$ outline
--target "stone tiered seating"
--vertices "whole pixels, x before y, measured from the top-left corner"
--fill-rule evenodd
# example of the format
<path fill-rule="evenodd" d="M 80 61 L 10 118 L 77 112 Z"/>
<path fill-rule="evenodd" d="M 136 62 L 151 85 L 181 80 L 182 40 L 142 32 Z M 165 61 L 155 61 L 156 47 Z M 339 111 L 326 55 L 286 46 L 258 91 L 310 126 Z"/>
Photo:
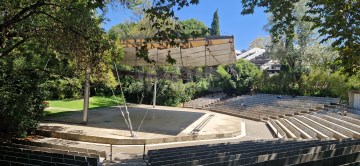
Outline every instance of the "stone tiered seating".
<path fill-rule="evenodd" d="M 351 109 L 347 109 L 347 113 L 348 112 L 346 116 L 347 117 L 354 118 L 352 119 L 360 120 L 360 111 Z M 327 113 L 333 113 L 335 114 L 339 112 L 344 109 L 342 106 L 337 106 L 339 107 L 329 108 L 325 109 L 327 110 Z"/>
<path fill-rule="evenodd" d="M 267 122 L 273 132 L 273 133 L 279 133 L 274 135 L 277 137 L 280 138 L 293 138 L 301 139 L 316 138 L 321 139 L 325 138 L 340 139 L 349 138 L 360 139 L 360 131 L 359 120 L 351 117 L 340 115 L 335 113 L 331 110 L 323 110 L 321 111 L 313 112 L 309 114 L 296 115 L 291 117 L 281 118 L 275 121 L 270 120 Z M 281 128 L 280 132 L 278 128 Z M 294 137 L 291 133 L 295 135 Z"/>
<path fill-rule="evenodd" d="M 270 127 L 274 132 L 275 136 L 278 138 L 287 138 L 287 136 L 285 132 L 284 133 L 283 129 L 281 129 L 277 123 L 273 120 L 269 120 L 268 122 Z"/>
<path fill-rule="evenodd" d="M 290 96 L 283 96 L 268 94 L 257 94 L 255 95 L 248 95 L 240 96 L 226 100 L 222 102 L 217 103 L 210 106 L 210 110 L 217 112 L 227 113 L 228 114 L 250 119 L 255 120 L 265 120 L 283 118 L 287 116 L 299 115 L 305 113 L 310 113 L 317 110 L 324 109 L 325 105 L 329 105 L 333 103 L 338 103 L 340 99 L 332 98 L 313 97 L 301 96 L 294 97 Z"/>
<path fill-rule="evenodd" d="M 33 146 L 20 144 L 8 143 L 0 143 L 0 166 L 11 166 L 15 165 L 28 166 L 38 165 L 41 166 L 70 166 L 74 165 L 87 166 L 97 166 L 100 160 L 100 156 L 97 152 L 88 150 L 87 151 L 91 153 L 86 153 L 74 151 L 70 151 L 51 148 Z"/>
<path fill-rule="evenodd" d="M 335 113 L 322 111 L 323 112 L 318 112 L 320 113 L 331 116 L 332 117 L 348 122 L 353 124 L 356 125 L 360 126 L 360 120 L 357 119 L 352 117 L 346 116 L 342 116 L 338 114 Z"/>
<path fill-rule="evenodd" d="M 288 133 L 290 134 L 287 134 L 289 138 L 302 138 L 301 133 L 294 128 L 289 122 L 284 119 L 279 119 L 278 121 L 283 125 L 280 127 L 284 128 L 283 130 Z M 286 131 L 287 130 L 289 131 Z"/>
<path fill-rule="evenodd" d="M 274 141 L 248 141 L 236 143 L 223 144 L 205 145 L 155 150 L 148 151 L 147 160 L 150 166 L 165 165 L 182 166 L 205 165 L 211 166 L 226 165 L 307 165 L 318 165 L 333 165 L 352 164 L 360 161 L 360 140 L 345 139 L 340 141 L 336 140 L 318 140 L 296 141 L 293 140 L 283 141 L 278 140 Z"/>
<path fill-rule="evenodd" d="M 207 95 L 196 99 L 194 100 L 189 101 L 185 103 L 184 102 L 184 107 L 187 108 L 194 108 L 200 109 L 208 107 L 210 105 L 218 102 L 226 96 L 226 94 L 222 93 L 215 93 L 213 94 Z"/>
<path fill-rule="evenodd" d="M 360 120 L 360 111 L 356 110 L 350 110 L 352 109 L 348 110 L 348 115 L 347 116 Z"/>
<path fill-rule="evenodd" d="M 330 121 L 325 119 L 321 114 L 319 114 L 315 113 L 317 114 L 307 115 L 305 116 L 333 130 L 335 130 L 331 132 L 336 133 L 336 135 L 340 135 L 335 132 L 337 132 L 341 134 L 348 136 L 346 137 L 356 138 L 360 137 L 360 133 L 358 132 L 345 127 L 346 126 L 344 126 L 337 124 L 330 120 Z"/>
<path fill-rule="evenodd" d="M 305 124 L 299 122 L 299 121 L 294 119 L 294 118 L 289 117 L 287 118 L 286 119 L 286 120 L 293 124 L 294 128 L 298 129 L 296 130 L 303 134 L 303 137 L 301 138 L 308 138 L 310 137 L 315 139 L 319 137 L 318 136 L 317 133 L 311 130 L 305 125 L 307 124 L 303 125 Z"/>

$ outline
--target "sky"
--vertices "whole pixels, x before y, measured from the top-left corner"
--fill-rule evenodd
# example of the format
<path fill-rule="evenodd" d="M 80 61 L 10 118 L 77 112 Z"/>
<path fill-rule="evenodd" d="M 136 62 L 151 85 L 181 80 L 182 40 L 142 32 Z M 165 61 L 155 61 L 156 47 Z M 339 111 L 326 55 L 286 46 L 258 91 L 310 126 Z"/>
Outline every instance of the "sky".
<path fill-rule="evenodd" d="M 213 17 L 214 12 L 218 9 L 219 18 L 221 35 L 229 36 L 234 35 L 235 39 L 235 47 L 237 50 L 248 49 L 251 42 L 256 38 L 261 36 L 263 37 L 268 36 L 267 32 L 262 29 L 267 22 L 267 17 L 262 8 L 257 8 L 254 14 L 244 16 L 240 14 L 242 7 L 240 0 L 218 0 L 212 1 L 214 0 L 203 0 L 197 5 L 193 5 L 184 8 L 176 12 L 176 16 L 181 20 L 185 20 L 193 18 L 203 22 L 210 28 Z M 103 28 L 107 31 L 113 26 L 123 22 L 126 20 L 131 20 L 133 17 L 131 11 L 122 7 L 110 7 L 106 16 L 110 20 L 103 24 Z"/>

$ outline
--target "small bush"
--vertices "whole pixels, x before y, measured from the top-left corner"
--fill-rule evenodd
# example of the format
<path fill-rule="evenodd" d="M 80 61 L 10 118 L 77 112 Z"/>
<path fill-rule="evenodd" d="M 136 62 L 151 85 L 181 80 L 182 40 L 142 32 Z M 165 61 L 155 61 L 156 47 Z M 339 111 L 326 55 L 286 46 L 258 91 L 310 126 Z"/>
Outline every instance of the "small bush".
<path fill-rule="evenodd" d="M 3 137 L 24 137 L 29 133 L 35 130 L 39 121 L 43 118 L 43 111 L 45 107 L 44 100 L 44 95 L 41 89 L 41 83 L 43 82 L 44 74 L 38 71 L 34 70 L 18 69 L 14 68 L 11 61 L 0 61 L 0 121 L 0 135 Z"/>

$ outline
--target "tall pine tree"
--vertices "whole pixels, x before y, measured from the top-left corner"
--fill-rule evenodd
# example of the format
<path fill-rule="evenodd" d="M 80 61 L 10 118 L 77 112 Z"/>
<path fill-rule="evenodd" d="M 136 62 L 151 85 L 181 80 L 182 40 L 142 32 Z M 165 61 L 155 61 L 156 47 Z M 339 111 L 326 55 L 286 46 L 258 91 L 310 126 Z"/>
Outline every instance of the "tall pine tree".
<path fill-rule="evenodd" d="M 220 36 L 220 31 L 219 22 L 218 9 L 217 9 L 214 14 L 213 19 L 211 26 L 210 32 L 211 36 Z"/>

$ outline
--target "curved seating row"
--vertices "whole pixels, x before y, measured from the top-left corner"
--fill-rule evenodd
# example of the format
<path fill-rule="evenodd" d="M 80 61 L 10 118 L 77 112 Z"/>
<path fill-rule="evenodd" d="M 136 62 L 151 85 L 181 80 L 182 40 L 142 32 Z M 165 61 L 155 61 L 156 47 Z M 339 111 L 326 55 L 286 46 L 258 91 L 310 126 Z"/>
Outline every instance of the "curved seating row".
<path fill-rule="evenodd" d="M 148 164 L 152 166 L 163 165 L 182 166 L 205 165 L 212 166 L 245 165 L 302 165 L 307 164 L 311 165 L 315 163 L 323 163 L 320 165 L 328 165 L 355 164 L 360 161 L 360 140 L 346 139 L 341 140 L 306 140 L 302 141 L 296 140 L 271 140 L 249 141 L 235 143 L 223 144 L 205 145 L 154 150 L 149 150 L 147 157 Z"/>
<path fill-rule="evenodd" d="M 91 153 L 86 153 L 71 151 L 49 148 L 39 147 L 27 145 L 0 142 L 0 166 L 12 166 L 16 165 L 23 166 L 72 166 L 76 165 L 81 166 L 97 166 L 99 163 L 100 155 Z"/>

